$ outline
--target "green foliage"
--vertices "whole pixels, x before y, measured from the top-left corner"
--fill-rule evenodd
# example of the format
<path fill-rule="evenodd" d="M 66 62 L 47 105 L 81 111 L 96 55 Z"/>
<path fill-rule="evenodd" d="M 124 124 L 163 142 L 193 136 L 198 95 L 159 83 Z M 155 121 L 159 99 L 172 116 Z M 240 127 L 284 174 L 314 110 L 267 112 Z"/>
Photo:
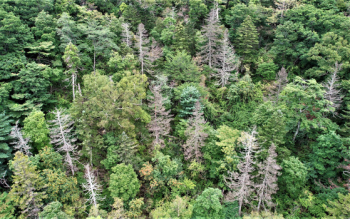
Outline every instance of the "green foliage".
<path fill-rule="evenodd" d="M 189 16 L 191 20 L 195 25 L 195 26 L 197 29 L 200 25 L 199 21 L 203 21 L 208 12 L 208 10 L 206 4 L 204 4 L 202 0 L 190 0 L 189 3 L 190 8 L 189 15 Z"/>
<path fill-rule="evenodd" d="M 200 78 L 199 77 L 200 73 L 197 66 L 191 58 L 191 56 L 186 53 L 187 52 L 183 50 L 181 51 L 176 51 L 176 54 L 173 54 L 169 53 L 166 57 L 166 62 L 164 65 L 166 75 L 167 75 L 171 78 L 169 79 L 174 79 L 180 83 L 189 82 L 198 82 Z"/>
<path fill-rule="evenodd" d="M 182 91 L 180 99 L 180 103 L 181 107 L 180 112 L 180 117 L 189 118 L 187 117 L 191 116 L 195 108 L 195 104 L 198 100 L 199 101 L 200 96 L 201 96 L 198 90 L 193 86 L 189 86 L 185 88 Z"/>
<path fill-rule="evenodd" d="M 223 196 L 220 190 L 216 188 L 217 189 L 211 188 L 206 188 L 200 196 L 198 196 L 194 204 L 193 217 L 196 218 L 220 218 L 222 217 L 223 209 L 222 204 L 221 206 L 220 200 Z"/>
<path fill-rule="evenodd" d="M 256 74 L 257 76 L 261 77 L 265 80 L 266 80 L 270 81 L 275 79 L 276 78 L 276 74 L 278 70 L 278 66 L 272 62 L 266 62 L 259 64 Z"/>
<path fill-rule="evenodd" d="M 237 30 L 237 37 L 235 40 L 235 45 L 234 43 L 237 52 L 243 59 L 243 63 L 251 63 L 255 61 L 256 57 L 256 51 L 258 48 L 259 44 L 258 37 L 258 33 L 256 28 L 254 25 L 250 16 L 247 16 L 244 20 L 243 22 Z"/>
<path fill-rule="evenodd" d="M 340 193 L 338 194 L 339 198 L 340 199 L 333 201 L 329 201 L 329 203 L 330 207 L 327 207 L 326 210 L 333 216 L 337 218 L 348 217 L 350 216 L 350 212 L 348 207 L 350 203 L 350 194 L 344 195 Z"/>
<path fill-rule="evenodd" d="M 29 114 L 29 116 L 25 118 L 24 123 L 24 129 L 23 127 L 24 135 L 25 137 L 29 137 L 33 143 L 33 146 L 39 151 L 50 144 L 50 140 L 48 136 L 50 132 L 48 128 L 45 120 L 44 113 L 40 111 L 34 111 Z"/>
<path fill-rule="evenodd" d="M 136 174 L 134 170 L 130 164 L 128 165 L 123 164 L 125 163 L 121 163 L 112 168 L 112 172 L 113 172 L 110 177 L 109 188 L 112 197 L 117 197 L 121 198 L 124 202 L 128 202 L 130 200 L 134 198 L 139 191 L 140 187 L 140 184 Z"/>
<path fill-rule="evenodd" d="M 328 179 L 333 179 L 341 175 L 341 171 L 340 166 L 346 164 L 343 162 L 344 158 L 348 159 L 349 155 L 346 148 L 343 144 L 341 137 L 334 132 L 332 132 L 322 135 L 317 138 L 317 142 L 312 146 L 312 151 L 309 155 L 310 163 L 310 170 L 309 174 L 311 178 L 317 179 L 321 179 L 325 181 Z"/>
<path fill-rule="evenodd" d="M 14 219 L 17 218 L 13 215 L 15 215 L 15 207 L 12 200 L 9 199 L 8 194 L 9 193 L 3 192 L 0 196 L 0 219 Z"/>
<path fill-rule="evenodd" d="M 37 216 L 39 210 L 43 205 L 43 200 L 48 197 L 45 191 L 42 190 L 46 187 L 44 180 L 36 169 L 36 166 L 31 164 L 30 160 L 27 156 L 20 152 L 16 152 L 14 159 L 10 163 L 10 168 L 13 172 L 13 180 L 14 184 L 12 187 L 8 198 L 13 201 L 13 205 L 17 207 L 21 210 L 23 215 L 28 216 Z"/>
<path fill-rule="evenodd" d="M 44 219 L 48 218 L 57 219 L 66 219 L 73 218 L 71 217 L 62 211 L 61 212 L 62 205 L 60 202 L 56 201 L 55 202 L 51 202 L 51 203 L 44 207 L 43 211 L 39 213 L 39 219 Z"/>
<path fill-rule="evenodd" d="M 11 159 L 12 155 L 11 154 L 12 150 L 9 145 L 9 141 L 10 139 L 9 135 L 11 131 L 11 127 L 10 123 L 13 122 L 8 115 L 5 114 L 5 112 L 0 114 L 0 175 L 1 177 L 5 177 L 9 174 L 7 162 Z"/>
<path fill-rule="evenodd" d="M 305 185 L 306 181 L 307 173 L 307 169 L 303 163 L 299 161 L 299 159 L 292 156 L 288 159 L 283 161 L 281 167 L 282 165 L 282 174 L 279 178 L 279 182 L 278 180 L 280 190 L 278 191 L 289 196 L 294 199 L 298 197 Z"/>
<path fill-rule="evenodd" d="M 191 218 L 193 209 L 193 205 L 189 202 L 189 198 L 187 197 L 182 197 L 178 196 L 170 202 L 167 202 L 163 203 L 158 207 L 154 209 L 151 213 L 153 219 L 168 218 Z"/>
<path fill-rule="evenodd" d="M 141 216 L 142 212 L 142 206 L 144 205 L 143 198 L 139 198 L 137 199 L 133 199 L 130 203 L 130 210 L 126 213 L 128 217 L 133 218 L 139 218 Z"/>
<path fill-rule="evenodd" d="M 138 145 L 135 139 L 133 139 L 129 137 L 124 132 L 116 138 L 113 134 L 114 133 L 109 133 L 104 136 L 105 137 L 105 141 L 107 145 L 107 158 L 101 162 L 105 167 L 108 170 L 113 169 L 111 168 L 115 166 L 119 163 L 131 164 L 135 164 L 137 161 L 135 154 Z"/>

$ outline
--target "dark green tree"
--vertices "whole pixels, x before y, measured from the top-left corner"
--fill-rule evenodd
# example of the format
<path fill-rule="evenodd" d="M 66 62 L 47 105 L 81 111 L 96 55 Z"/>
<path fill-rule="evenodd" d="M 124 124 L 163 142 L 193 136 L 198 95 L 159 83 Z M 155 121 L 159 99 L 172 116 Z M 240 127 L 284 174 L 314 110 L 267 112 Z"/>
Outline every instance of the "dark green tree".
<path fill-rule="evenodd" d="M 12 150 L 8 144 L 10 139 L 9 135 L 11 131 L 11 127 L 10 123 L 13 122 L 8 115 L 7 116 L 4 112 L 0 114 L 0 178 L 6 178 L 9 173 L 8 171 L 8 167 L 7 162 L 11 159 L 12 155 L 11 154 Z"/>
<path fill-rule="evenodd" d="M 237 52 L 243 59 L 243 63 L 251 63 L 255 62 L 256 58 L 256 51 L 259 47 L 258 34 L 257 30 L 250 16 L 247 16 L 241 25 L 237 30 L 237 37 L 235 40 L 235 47 Z"/>
<path fill-rule="evenodd" d="M 215 188 L 206 188 L 200 196 L 198 196 L 195 202 L 194 207 L 193 214 L 193 218 L 221 218 L 222 216 L 223 207 L 220 202 L 223 197 L 222 193 L 219 189 Z"/>

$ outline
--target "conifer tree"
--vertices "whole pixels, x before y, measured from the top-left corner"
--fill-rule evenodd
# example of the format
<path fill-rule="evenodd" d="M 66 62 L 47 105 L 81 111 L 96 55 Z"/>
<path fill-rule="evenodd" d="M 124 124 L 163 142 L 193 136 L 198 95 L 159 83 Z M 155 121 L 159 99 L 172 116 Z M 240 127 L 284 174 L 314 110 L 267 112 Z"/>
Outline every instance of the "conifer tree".
<path fill-rule="evenodd" d="M 18 122 L 20 121 L 17 121 L 15 126 L 13 127 L 11 132 L 10 135 L 15 141 L 11 143 L 13 144 L 15 149 L 23 153 L 28 156 L 29 156 L 33 153 L 30 152 L 31 148 L 31 146 L 27 143 L 30 141 L 30 137 L 24 138 L 20 128 L 18 126 Z"/>
<path fill-rule="evenodd" d="M 185 132 L 187 139 L 184 145 L 182 146 L 184 150 L 184 155 L 186 160 L 191 160 L 195 159 L 199 162 L 202 156 L 201 148 L 205 145 L 205 141 L 208 136 L 208 135 L 204 130 L 205 121 L 203 116 L 201 104 L 200 104 L 198 100 L 195 105 L 195 109 L 193 113 L 193 115 L 189 120 L 189 125 Z"/>
<path fill-rule="evenodd" d="M 336 61 L 335 66 L 333 69 L 333 72 L 330 77 L 324 85 L 326 91 L 324 94 L 324 98 L 329 101 L 331 102 L 330 107 L 332 107 L 336 109 L 338 109 L 341 105 L 342 98 L 340 89 L 337 87 L 339 87 L 338 80 L 339 82 L 338 72 L 341 71 L 342 65 L 343 64 L 339 64 Z"/>
<path fill-rule="evenodd" d="M 7 176 L 8 168 L 7 162 L 12 156 L 11 154 L 12 150 L 8 145 L 10 138 L 9 134 L 10 134 L 12 128 L 10 124 L 12 121 L 9 116 L 4 113 L 6 112 L 4 112 L 0 114 L 0 178 L 6 179 L 4 178 Z"/>
<path fill-rule="evenodd" d="M 255 126 L 251 132 L 252 133 L 242 132 L 241 136 L 238 140 L 244 148 L 243 152 L 244 156 L 237 166 L 239 172 L 232 172 L 228 171 L 228 176 L 223 176 L 227 187 L 231 190 L 226 196 L 226 200 L 231 202 L 234 201 L 238 201 L 239 207 L 239 215 L 241 215 L 242 210 L 242 206 L 247 203 L 249 203 L 249 199 L 254 190 L 254 183 L 252 180 L 252 173 L 255 169 L 253 165 L 255 164 L 254 157 L 255 157 L 255 153 L 259 146 L 256 137 L 257 134 Z"/>
<path fill-rule="evenodd" d="M 135 164 L 138 160 L 136 156 L 135 155 L 137 151 L 138 146 L 138 142 L 134 139 L 130 137 L 124 132 L 122 132 L 122 134 L 116 139 L 109 135 L 109 133 L 106 135 L 108 147 L 107 152 L 107 158 L 100 162 L 109 170 L 116 165 L 120 163 L 131 164 Z"/>
<path fill-rule="evenodd" d="M 153 142 L 153 146 L 159 145 L 162 149 L 165 146 L 163 138 L 168 135 L 171 129 L 170 124 L 170 123 L 173 119 L 172 120 L 172 115 L 170 115 L 170 110 L 168 111 L 167 112 L 164 106 L 164 102 L 168 99 L 162 97 L 161 90 L 161 85 L 155 85 L 151 87 L 150 88 L 150 89 L 154 96 L 150 98 L 150 102 L 149 106 L 152 111 L 151 120 L 152 121 L 148 124 L 148 128 L 154 138 Z"/>
<path fill-rule="evenodd" d="M 30 217 L 36 218 L 38 214 L 43 206 L 43 200 L 47 197 L 46 193 L 41 190 L 45 188 L 45 186 L 42 178 L 36 169 L 36 166 L 31 163 L 27 155 L 25 155 L 21 152 L 17 151 L 14 158 L 10 163 L 10 167 L 13 172 L 13 181 L 14 183 L 9 194 L 10 199 L 13 200 L 14 204 L 20 209 L 23 215 Z"/>
<path fill-rule="evenodd" d="M 70 42 L 65 49 L 65 53 L 64 53 L 63 57 L 62 57 L 66 64 L 68 69 L 65 73 L 71 75 L 71 79 L 73 96 L 73 102 L 75 99 L 75 88 L 76 84 L 75 82 L 77 78 L 78 67 L 82 64 L 81 63 L 78 53 L 78 48 Z"/>
<path fill-rule="evenodd" d="M 216 62 L 217 54 L 217 53 L 220 48 L 220 40 L 219 38 L 222 33 L 219 26 L 219 20 L 217 19 L 215 9 L 212 9 L 209 14 L 208 18 L 206 20 L 207 25 L 203 26 L 202 29 L 203 39 L 201 43 L 202 44 L 199 55 L 201 56 L 201 62 L 209 65 L 209 67 L 213 67 L 214 63 Z"/>
<path fill-rule="evenodd" d="M 262 181 L 255 186 L 257 190 L 258 202 L 258 209 L 257 209 L 259 212 L 262 205 L 266 210 L 265 202 L 268 207 L 272 207 L 276 205 L 272 202 L 272 194 L 276 193 L 278 189 L 277 181 L 278 179 L 279 171 L 281 168 L 278 164 L 277 166 L 276 159 L 277 155 L 275 151 L 276 150 L 276 146 L 272 143 L 271 147 L 269 148 L 268 155 L 267 159 L 262 162 L 264 163 L 259 163 L 258 166 L 259 168 L 258 177 L 261 177 Z"/>
<path fill-rule="evenodd" d="M 258 33 L 256 28 L 250 16 L 248 15 L 244 20 L 240 27 L 237 30 L 237 37 L 235 41 L 235 47 L 238 54 L 243 58 L 243 62 L 246 63 L 250 63 L 254 62 L 255 58 L 256 51 L 258 48 L 259 44 L 258 37 Z"/>
<path fill-rule="evenodd" d="M 144 71 L 145 63 L 145 58 L 149 50 L 150 49 L 146 46 L 149 42 L 147 31 L 142 23 L 141 22 L 138 26 L 138 30 L 136 35 L 135 36 L 137 42 L 135 46 L 137 48 L 138 52 L 139 59 L 141 66 L 141 72 L 143 75 Z"/>
<path fill-rule="evenodd" d="M 223 87 L 229 83 L 232 79 L 237 79 L 238 75 L 238 70 L 240 63 L 239 59 L 235 54 L 235 52 L 232 46 L 229 41 L 228 31 L 229 30 L 225 29 L 222 42 L 220 47 L 216 56 L 216 68 L 217 72 L 215 76 L 218 80 L 218 84 Z M 235 75 L 232 74 L 232 71 L 236 71 Z"/>
<path fill-rule="evenodd" d="M 130 47 L 132 42 L 133 34 L 130 30 L 130 25 L 127 23 L 122 23 L 122 35 L 120 35 L 124 38 L 122 39 L 125 44 L 129 47 Z"/>
<path fill-rule="evenodd" d="M 73 162 L 76 160 L 77 148 L 74 144 L 77 139 L 75 138 L 75 134 L 73 131 L 74 126 L 74 122 L 71 118 L 69 114 L 65 114 L 65 110 L 57 109 L 52 113 L 55 115 L 55 119 L 50 121 L 51 125 L 50 126 L 50 131 L 51 143 L 57 147 L 57 152 L 64 152 L 64 157 L 65 163 L 70 171 L 74 175 L 76 169 L 77 169 Z"/>

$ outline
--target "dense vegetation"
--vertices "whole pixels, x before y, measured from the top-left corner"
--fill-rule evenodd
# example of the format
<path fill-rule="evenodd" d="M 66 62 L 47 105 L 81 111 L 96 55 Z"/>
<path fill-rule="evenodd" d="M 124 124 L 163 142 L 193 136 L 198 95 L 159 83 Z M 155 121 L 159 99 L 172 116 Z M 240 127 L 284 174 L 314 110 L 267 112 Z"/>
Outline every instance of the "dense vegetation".
<path fill-rule="evenodd" d="M 350 150 L 350 0 L 344 0 L 75 0 L 0 0 L 0 218 L 83 218 L 96 219 L 131 218 L 350 218 L 350 193 Z"/>

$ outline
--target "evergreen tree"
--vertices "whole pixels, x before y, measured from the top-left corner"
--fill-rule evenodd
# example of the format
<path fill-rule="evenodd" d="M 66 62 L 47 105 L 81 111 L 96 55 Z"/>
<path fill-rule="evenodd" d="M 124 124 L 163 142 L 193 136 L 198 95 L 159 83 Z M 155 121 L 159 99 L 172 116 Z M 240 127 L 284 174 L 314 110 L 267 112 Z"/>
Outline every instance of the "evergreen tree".
<path fill-rule="evenodd" d="M 237 30 L 237 37 L 235 40 L 235 47 L 237 52 L 243 59 L 243 63 L 252 63 L 255 61 L 256 57 L 256 51 L 258 48 L 259 44 L 258 37 L 258 33 L 256 28 L 252 21 L 251 17 L 247 16 L 241 25 Z"/>
<path fill-rule="evenodd" d="M 8 171 L 8 167 L 7 162 L 11 159 L 12 155 L 11 156 L 12 149 L 11 149 L 8 144 L 10 139 L 9 133 L 10 134 L 12 128 L 10 124 L 12 121 L 9 116 L 4 113 L 6 112 L 4 112 L 0 114 L 0 178 L 4 178 L 8 176 L 9 172 Z"/>

